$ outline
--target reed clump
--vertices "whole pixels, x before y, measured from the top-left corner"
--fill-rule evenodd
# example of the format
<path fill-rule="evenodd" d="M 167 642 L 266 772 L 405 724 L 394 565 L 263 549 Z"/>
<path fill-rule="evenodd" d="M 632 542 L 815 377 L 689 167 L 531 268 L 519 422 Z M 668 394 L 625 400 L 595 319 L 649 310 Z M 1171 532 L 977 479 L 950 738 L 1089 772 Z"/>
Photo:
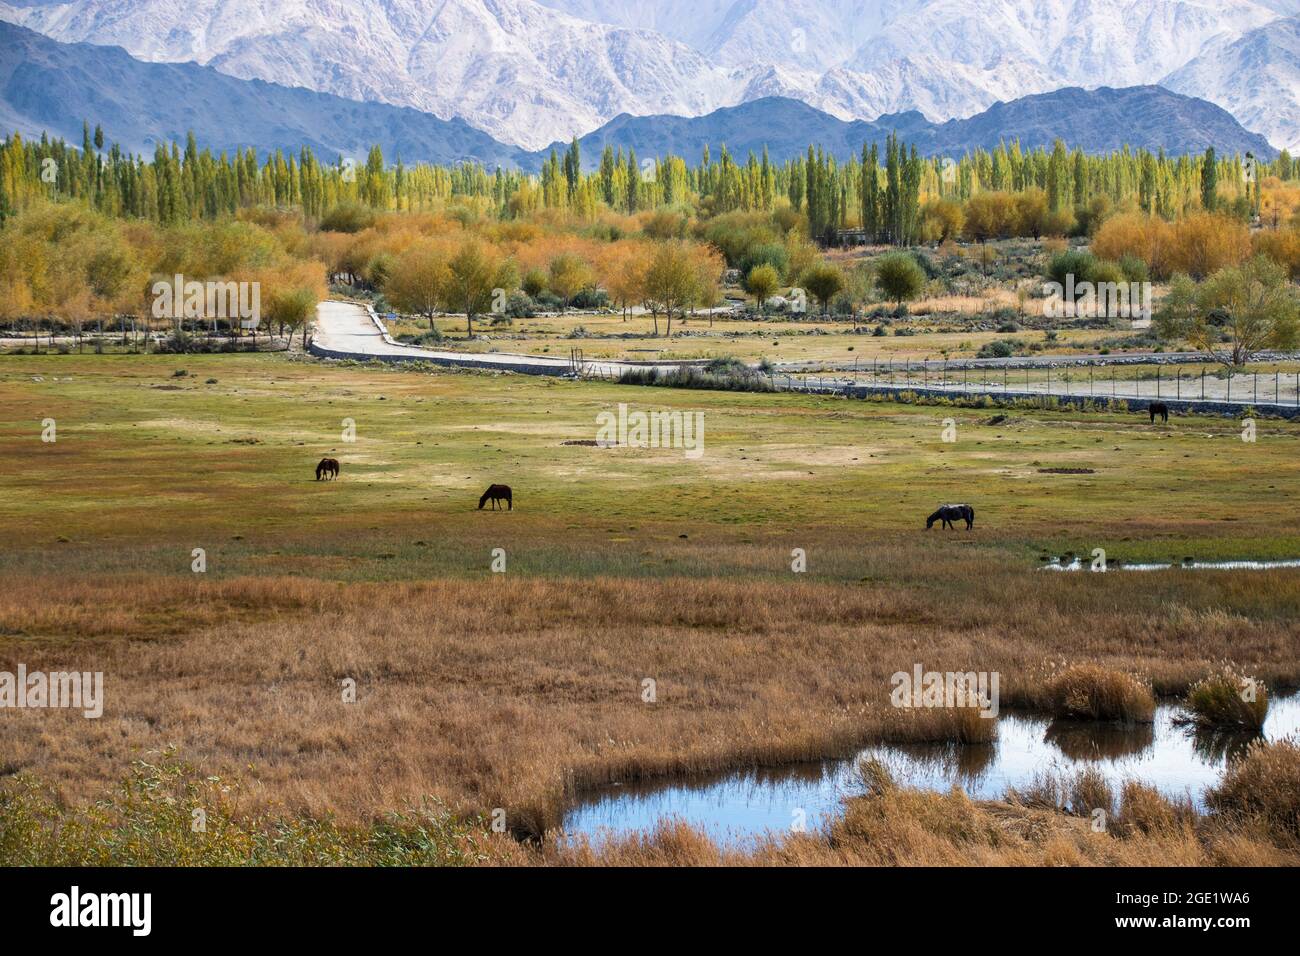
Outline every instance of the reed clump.
<path fill-rule="evenodd" d="M 1047 688 L 1053 715 L 1059 719 L 1124 721 L 1130 723 L 1150 722 L 1154 719 L 1155 701 L 1151 688 L 1130 674 L 1087 663 L 1071 666 L 1050 679 Z"/>

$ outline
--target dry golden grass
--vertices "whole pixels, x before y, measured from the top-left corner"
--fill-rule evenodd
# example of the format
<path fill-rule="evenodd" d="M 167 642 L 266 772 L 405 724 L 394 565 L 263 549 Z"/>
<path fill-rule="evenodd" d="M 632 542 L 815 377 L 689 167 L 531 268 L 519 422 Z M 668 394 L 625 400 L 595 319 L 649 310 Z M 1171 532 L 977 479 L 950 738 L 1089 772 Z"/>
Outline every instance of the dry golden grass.
<path fill-rule="evenodd" d="M 997 735 L 996 719 L 982 716 L 979 707 L 895 708 L 883 716 L 882 740 L 892 743 L 950 742 L 963 744 L 989 743 L 995 740 Z"/>
<path fill-rule="evenodd" d="M 105 716 L 93 721 L 63 712 L 3 711 L 7 771 L 28 770 L 76 801 L 95 799 L 138 755 L 172 745 L 203 769 L 243 776 L 249 802 L 359 820 L 433 796 L 464 815 L 503 807 L 514 832 L 534 834 L 557 824 L 568 797 L 585 785 L 844 754 L 898 731 L 889 675 L 920 662 L 930 669 L 1000 671 L 1003 706 L 1041 702 L 1043 670 L 1076 654 L 1181 691 L 1226 655 L 1279 683 L 1295 682 L 1297 661 L 1279 652 L 1291 635 L 1286 619 L 1262 612 L 1186 640 L 1181 615 L 1120 614 L 1116 602 L 1140 608 L 1151 583 L 1117 577 L 1101 592 L 1085 576 L 1036 578 L 1032 590 L 1019 584 L 1030 571 L 996 570 L 963 555 L 941 559 L 893 554 L 899 582 L 930 573 L 961 600 L 931 601 L 917 584 L 850 584 L 710 578 L 591 579 L 502 577 L 356 586 L 297 578 L 236 578 L 198 582 L 130 576 L 48 584 L 39 579 L 12 580 L 4 607 L 6 629 L 20 635 L 53 618 L 68 623 L 72 640 L 12 637 L 0 648 L 0 668 L 104 670 Z M 124 630 L 106 635 L 86 607 L 105 601 Z M 342 681 L 357 681 L 357 703 L 342 702 Z M 657 682 L 657 702 L 642 702 L 643 679 Z M 1022 593 L 1015 605 L 998 604 L 997 594 Z M 204 608 L 221 620 L 205 624 Z"/>
<path fill-rule="evenodd" d="M 1123 825 L 1145 834 L 1155 834 L 1170 833 L 1191 827 L 1195 823 L 1196 814 L 1189 800 L 1171 801 L 1153 787 L 1136 781 L 1125 781 L 1120 798 L 1120 818 Z"/>
<path fill-rule="evenodd" d="M 1130 675 L 1089 664 L 1079 664 L 1062 671 L 1049 682 L 1047 690 L 1052 700 L 1052 712 L 1056 718 L 1092 720 L 1119 720 L 1129 722 L 1149 722 L 1154 719 L 1155 702 L 1150 688 Z"/>
<path fill-rule="evenodd" d="M 1207 802 L 1216 812 L 1232 819 L 1264 826 L 1275 836 L 1293 846 L 1300 846 L 1300 740 L 1290 739 L 1269 743 L 1261 740 L 1251 744 L 1245 757 L 1230 764 L 1220 783 L 1207 794 Z"/>

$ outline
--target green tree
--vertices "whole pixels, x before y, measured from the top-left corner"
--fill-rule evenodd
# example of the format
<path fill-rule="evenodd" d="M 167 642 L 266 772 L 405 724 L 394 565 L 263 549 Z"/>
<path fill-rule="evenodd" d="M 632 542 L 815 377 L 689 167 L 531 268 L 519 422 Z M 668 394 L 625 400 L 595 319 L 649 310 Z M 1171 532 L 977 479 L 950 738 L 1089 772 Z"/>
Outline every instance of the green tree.
<path fill-rule="evenodd" d="M 425 316 L 428 320 L 432 331 L 436 331 L 434 319 L 444 298 L 444 286 L 448 278 L 447 264 L 439 249 L 430 242 L 411 246 L 397 261 L 384 287 L 384 295 L 396 307 L 406 312 Z"/>
<path fill-rule="evenodd" d="M 802 278 L 803 288 L 823 305 L 823 314 L 828 314 L 831 301 L 845 287 L 845 280 L 840 270 L 831 263 L 823 261 L 813 265 L 804 272 Z"/>
<path fill-rule="evenodd" d="M 1300 326 L 1300 303 L 1283 267 L 1266 257 L 1259 255 L 1240 266 L 1221 269 L 1198 286 L 1186 276 L 1175 276 L 1155 323 L 1158 334 L 1167 339 L 1184 338 L 1218 362 L 1235 367 L 1243 366 L 1262 350 L 1294 348 Z"/>
<path fill-rule="evenodd" d="M 1204 155 L 1201 172 L 1201 191 L 1202 205 L 1208 211 L 1214 211 L 1218 204 L 1217 188 L 1218 174 L 1218 165 L 1214 148 L 1210 146 Z"/>
<path fill-rule="evenodd" d="M 767 299 L 776 291 L 780 278 L 776 270 L 772 265 L 765 264 L 757 266 L 750 271 L 744 282 L 746 291 L 755 296 L 761 313 Z"/>
<path fill-rule="evenodd" d="M 671 336 L 671 326 L 674 310 L 684 314 L 686 309 L 693 305 L 700 293 L 699 276 L 687 246 L 683 241 L 661 242 L 655 248 L 646 276 L 644 285 L 647 298 L 663 308 L 667 316 L 666 335 Z"/>
<path fill-rule="evenodd" d="M 887 297 L 901 306 L 904 301 L 910 301 L 919 296 L 925 285 L 926 275 L 912 255 L 901 252 L 884 255 L 877 263 L 876 277 L 878 286 Z"/>
<path fill-rule="evenodd" d="M 501 264 L 476 241 L 465 242 L 447 264 L 446 273 L 441 283 L 442 298 L 449 307 L 448 311 L 462 312 L 466 315 L 467 327 L 467 337 L 473 337 L 473 323 L 476 316 L 490 311 Z"/>

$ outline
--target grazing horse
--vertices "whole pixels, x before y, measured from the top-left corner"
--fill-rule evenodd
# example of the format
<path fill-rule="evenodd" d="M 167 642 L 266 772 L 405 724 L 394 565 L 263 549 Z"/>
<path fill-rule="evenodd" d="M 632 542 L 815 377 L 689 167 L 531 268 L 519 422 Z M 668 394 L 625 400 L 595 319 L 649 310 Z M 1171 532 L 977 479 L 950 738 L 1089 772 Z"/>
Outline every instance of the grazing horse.
<path fill-rule="evenodd" d="M 1150 420 L 1153 425 L 1158 415 L 1162 418 L 1163 423 L 1167 424 L 1169 419 L 1169 407 L 1164 403 L 1156 402 L 1149 405 Z"/>
<path fill-rule="evenodd" d="M 323 458 L 318 465 L 316 469 L 316 481 L 329 480 L 338 477 L 340 470 L 340 466 L 337 460 L 330 458 Z"/>
<path fill-rule="evenodd" d="M 505 501 L 509 509 L 513 511 L 512 492 L 510 486 L 492 483 L 479 500 L 478 509 L 482 510 L 489 499 L 492 503 L 492 510 L 497 510 L 497 501 Z"/>
<path fill-rule="evenodd" d="M 965 520 L 967 531 L 973 528 L 975 514 L 972 506 L 963 504 L 957 505 L 944 505 L 927 519 L 926 528 L 931 529 L 936 521 L 942 521 L 942 528 L 955 528 L 954 521 Z"/>

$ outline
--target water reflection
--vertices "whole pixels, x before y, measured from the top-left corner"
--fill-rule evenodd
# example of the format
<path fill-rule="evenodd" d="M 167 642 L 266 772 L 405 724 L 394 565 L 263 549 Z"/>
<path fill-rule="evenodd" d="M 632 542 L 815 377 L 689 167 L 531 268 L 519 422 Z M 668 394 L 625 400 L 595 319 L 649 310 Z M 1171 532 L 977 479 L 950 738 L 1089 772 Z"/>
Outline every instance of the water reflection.
<path fill-rule="evenodd" d="M 1139 754 L 1155 744 L 1155 723 L 1135 724 L 1107 723 L 1054 720 L 1046 727 L 1044 740 L 1056 747 L 1067 759 L 1075 762 L 1112 761 Z"/>
<path fill-rule="evenodd" d="M 1208 562 L 1199 562 L 1189 556 L 1178 563 L 1129 563 L 1113 557 L 1107 563 L 1107 569 L 1138 572 L 1149 572 L 1173 569 L 1188 570 L 1253 570 L 1257 571 L 1283 569 L 1300 568 L 1300 559 L 1268 560 L 1239 560 Z M 1061 557 L 1051 557 L 1041 566 L 1040 570 L 1060 572 L 1079 572 L 1093 569 L 1092 564 L 1072 555 Z"/>
<path fill-rule="evenodd" d="M 1096 768 L 1117 792 L 1125 780 L 1135 779 L 1154 786 L 1170 797 L 1188 797 L 1202 809 L 1205 789 L 1217 781 L 1227 761 L 1238 757 L 1253 737 L 1194 730 L 1175 722 L 1180 711 L 1172 705 L 1159 706 L 1153 724 L 1130 726 L 1099 722 L 1066 722 L 1019 714 L 1004 714 L 999 720 L 997 742 L 971 745 L 877 745 L 847 758 L 604 788 L 589 794 L 566 814 L 563 831 L 599 840 L 604 835 L 651 831 L 659 821 L 676 817 L 703 830 L 720 842 L 739 846 L 767 833 L 781 835 L 805 820 L 809 829 L 825 826 L 841 809 L 844 798 L 863 792 L 856 768 L 862 756 L 882 759 L 902 783 L 942 791 L 956 785 L 977 799 L 1001 798 L 1010 787 L 1025 788 L 1036 775 Z M 1262 736 L 1273 741 L 1300 731 L 1300 696 L 1274 697 Z"/>
<path fill-rule="evenodd" d="M 1243 756 L 1251 743 L 1264 738 L 1264 734 L 1238 729 L 1223 729 L 1208 727 L 1190 726 L 1183 729 L 1190 738 L 1195 752 L 1203 761 L 1220 764 L 1239 759 Z"/>

